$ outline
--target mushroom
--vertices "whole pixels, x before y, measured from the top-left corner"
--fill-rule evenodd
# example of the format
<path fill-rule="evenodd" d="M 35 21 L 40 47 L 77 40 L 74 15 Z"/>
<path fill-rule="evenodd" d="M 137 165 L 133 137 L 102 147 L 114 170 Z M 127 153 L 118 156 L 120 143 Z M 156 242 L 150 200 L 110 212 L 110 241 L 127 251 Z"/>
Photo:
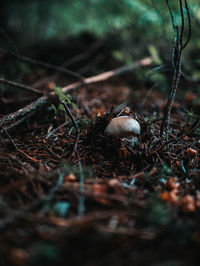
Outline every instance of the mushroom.
<path fill-rule="evenodd" d="M 141 134 L 140 133 L 140 126 L 138 122 L 133 118 L 129 116 L 120 116 L 112 119 L 105 129 L 104 133 L 108 135 L 120 136 L 119 137 L 124 141 L 128 141 L 133 147 L 135 143 L 138 143 L 138 139 L 137 135 Z"/>

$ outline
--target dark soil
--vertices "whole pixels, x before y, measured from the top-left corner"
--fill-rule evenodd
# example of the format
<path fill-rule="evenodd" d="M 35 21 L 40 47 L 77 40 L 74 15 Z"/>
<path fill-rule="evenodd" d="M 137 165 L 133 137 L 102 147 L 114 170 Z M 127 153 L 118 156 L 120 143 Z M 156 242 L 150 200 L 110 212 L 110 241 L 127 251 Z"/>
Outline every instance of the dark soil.
<path fill-rule="evenodd" d="M 6 132 L 2 130 L 0 141 L 0 252 L 0 265 L 135 265 L 174 266 L 199 265 L 200 231 L 200 152 L 199 102 L 195 101 L 198 96 L 195 90 L 190 93 L 190 84 L 180 84 L 180 96 L 174 104 L 171 119 L 169 137 L 167 142 L 160 139 L 160 129 L 166 101 L 166 92 L 161 93 L 158 89 L 146 88 L 132 74 L 87 87 L 83 87 L 71 93 L 73 104 L 69 106 L 79 126 L 80 134 L 77 151 L 73 152 L 76 133 L 72 120 L 61 110 L 56 117 L 51 102 L 21 124 Z M 128 100 L 131 110 L 130 115 L 135 117 L 141 125 L 141 133 L 138 144 L 133 147 L 128 146 L 119 138 L 105 135 L 104 130 L 112 117 L 116 116 L 111 109 Z M 1 92 L 1 116 L 8 114 L 37 99 L 36 95 L 21 90 L 14 93 Z M 43 80 L 38 89 L 49 91 L 53 83 L 44 79 L 53 75 L 52 73 L 38 67 L 33 74 L 27 76 L 27 81 L 30 85 Z M 100 71 L 103 62 L 111 69 L 119 64 L 107 52 L 105 56 L 101 49 L 94 59 L 93 66 Z M 55 84 L 65 84 L 71 82 L 61 75 Z M 194 113 L 188 113 L 193 108 Z"/>

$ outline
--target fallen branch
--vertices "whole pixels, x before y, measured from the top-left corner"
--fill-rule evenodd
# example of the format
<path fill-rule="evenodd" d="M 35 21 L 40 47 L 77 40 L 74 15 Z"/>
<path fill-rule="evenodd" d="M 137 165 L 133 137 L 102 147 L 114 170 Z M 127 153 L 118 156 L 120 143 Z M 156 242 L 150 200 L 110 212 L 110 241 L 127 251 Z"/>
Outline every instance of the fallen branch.
<path fill-rule="evenodd" d="M 25 106 L 25 107 L 18 110 L 10 114 L 6 115 L 2 118 L 0 120 L 0 125 L 6 129 L 9 127 L 10 130 L 12 128 L 20 123 L 17 121 L 22 119 L 22 121 L 24 121 L 22 118 L 27 115 L 29 114 L 33 114 L 47 103 L 48 96 L 42 96 L 35 101 L 30 104 Z"/>
<path fill-rule="evenodd" d="M 36 65 L 49 69 L 58 71 L 66 74 L 78 79 L 82 81 L 83 80 L 83 76 L 82 75 L 78 73 L 60 66 L 57 66 L 52 64 L 37 60 L 24 56 L 20 55 L 19 53 L 11 52 L 2 48 L 0 48 L 0 52 L 13 56 L 22 61 L 25 62 Z"/>
<path fill-rule="evenodd" d="M 147 66 L 151 64 L 152 60 L 149 56 L 147 58 L 137 61 L 128 66 L 123 66 L 116 69 L 99 74 L 98 75 L 83 79 L 83 82 L 77 82 L 70 84 L 66 86 L 61 89 L 63 93 L 68 93 L 69 91 L 81 88 L 83 86 L 87 86 L 96 83 L 100 82 L 105 81 L 113 77 L 115 77 L 131 71 L 137 68 Z M 7 129 L 8 126 L 10 130 L 12 128 L 14 127 L 18 120 L 22 118 L 26 115 L 29 114 L 33 114 L 40 109 L 46 104 L 47 104 L 50 98 L 53 98 L 57 96 L 56 92 L 52 90 L 52 92 L 39 98 L 35 101 L 24 107 L 10 114 L 6 115 L 0 119 L 0 125 L 6 129 Z"/>
<path fill-rule="evenodd" d="M 42 95 L 40 94 L 44 94 L 42 92 L 32 87 L 24 85 L 24 84 L 17 83 L 13 81 L 7 80 L 3 78 L 0 78 L 0 83 L 6 84 L 11 86 L 16 87 L 32 92 Z"/>

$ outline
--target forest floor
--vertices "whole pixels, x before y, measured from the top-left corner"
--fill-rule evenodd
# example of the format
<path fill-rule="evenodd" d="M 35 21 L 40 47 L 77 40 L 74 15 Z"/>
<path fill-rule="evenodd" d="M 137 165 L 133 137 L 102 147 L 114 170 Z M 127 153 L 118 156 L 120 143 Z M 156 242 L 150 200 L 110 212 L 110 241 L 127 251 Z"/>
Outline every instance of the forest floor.
<path fill-rule="evenodd" d="M 54 99 L 46 104 L 23 122 L 6 130 L 1 124 L 0 158 L 0 265 L 137 265 L 172 266 L 199 265 L 200 233 L 200 137 L 199 116 L 200 104 L 196 101 L 197 95 L 189 90 L 191 85 L 184 85 L 182 89 L 182 100 L 174 103 L 171 118 L 169 138 L 167 142 L 163 142 L 160 137 L 160 130 L 167 94 L 153 88 L 148 89 L 134 80 L 134 76 L 130 73 L 125 75 L 87 86 L 81 86 L 77 89 L 69 92 L 71 96 L 71 104 L 68 105 L 80 129 L 80 137 L 76 148 L 74 144 L 77 139 L 76 129 L 72 121 L 65 112 L 61 111 L 56 115 L 50 103 L 57 105 L 58 101 Z M 117 115 L 111 109 L 128 100 L 131 110 L 129 114 L 139 121 L 141 128 L 139 143 L 132 148 L 128 148 L 120 138 L 105 135 L 104 131 L 110 120 Z M 1 119 L 35 100 L 40 96 L 17 88 L 14 93 L 1 92 Z M 31 86 L 39 82 L 37 89 L 48 93 L 54 86 L 53 82 L 46 77 L 50 74 L 39 66 L 34 71 L 38 74 L 28 75 L 26 82 Z M 54 82 L 57 84 L 71 84 L 63 77 Z M 106 65 L 107 70 L 117 67 L 113 62 Z M 96 58 L 97 63 L 102 60 L 104 54 L 100 53 Z M 194 113 L 188 112 L 192 108 Z"/>

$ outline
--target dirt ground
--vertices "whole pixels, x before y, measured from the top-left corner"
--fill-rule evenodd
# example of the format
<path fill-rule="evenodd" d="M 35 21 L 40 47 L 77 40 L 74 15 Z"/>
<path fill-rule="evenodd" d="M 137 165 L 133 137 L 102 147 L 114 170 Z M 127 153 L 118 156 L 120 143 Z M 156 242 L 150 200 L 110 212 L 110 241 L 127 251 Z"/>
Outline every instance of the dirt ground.
<path fill-rule="evenodd" d="M 191 84 L 180 84 L 182 97 L 173 104 L 168 141 L 162 141 L 160 131 L 164 109 L 166 104 L 166 94 L 157 88 L 147 88 L 136 80 L 132 73 L 87 86 L 82 86 L 70 93 L 72 103 L 68 105 L 80 131 L 79 139 L 72 119 L 65 112 L 59 111 L 56 117 L 51 104 L 58 106 L 58 99 L 53 99 L 11 129 L 1 126 L 0 151 L 0 265 L 135 265 L 174 266 L 199 265 L 200 231 L 200 139 L 199 114 L 200 106 L 197 100 L 198 94 L 190 90 Z M 125 101 L 129 102 L 130 110 L 123 109 L 120 115 L 128 115 L 133 117 L 139 122 L 141 129 L 138 144 L 131 147 L 117 136 L 106 135 L 104 131 L 111 119 L 117 116 L 113 109 Z M 38 95 L 24 90 L 9 94 L 1 91 L 0 109 L 1 118 L 37 100 Z M 37 76 L 26 76 L 29 85 L 42 81 L 37 90 L 44 89 L 47 94 L 55 85 L 44 70 L 39 68 Z M 66 79 L 57 79 L 65 86 Z M 110 70 L 115 65 L 110 64 Z M 186 111 L 193 109 L 193 113 Z"/>

